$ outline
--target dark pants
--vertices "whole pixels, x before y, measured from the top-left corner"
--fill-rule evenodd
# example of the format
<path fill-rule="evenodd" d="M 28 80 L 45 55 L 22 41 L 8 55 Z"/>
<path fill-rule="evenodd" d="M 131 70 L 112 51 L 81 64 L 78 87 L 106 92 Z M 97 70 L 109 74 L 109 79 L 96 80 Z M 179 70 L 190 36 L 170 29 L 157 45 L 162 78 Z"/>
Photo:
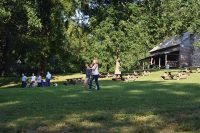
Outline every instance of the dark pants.
<path fill-rule="evenodd" d="M 33 86 L 35 82 L 34 81 L 30 83 L 29 87 L 33 87 Z"/>
<path fill-rule="evenodd" d="M 26 81 L 22 81 L 22 88 L 25 88 L 27 84 L 26 85 Z"/>
<path fill-rule="evenodd" d="M 46 79 L 46 86 L 49 87 L 50 85 L 50 79 Z"/>
<path fill-rule="evenodd" d="M 42 87 L 42 83 L 40 82 L 38 82 L 38 87 Z"/>
<path fill-rule="evenodd" d="M 96 89 L 99 90 L 100 89 L 99 86 L 99 82 L 98 81 L 99 75 L 92 75 L 90 82 L 90 89 L 92 89 L 92 83 L 94 79 L 96 84 Z"/>

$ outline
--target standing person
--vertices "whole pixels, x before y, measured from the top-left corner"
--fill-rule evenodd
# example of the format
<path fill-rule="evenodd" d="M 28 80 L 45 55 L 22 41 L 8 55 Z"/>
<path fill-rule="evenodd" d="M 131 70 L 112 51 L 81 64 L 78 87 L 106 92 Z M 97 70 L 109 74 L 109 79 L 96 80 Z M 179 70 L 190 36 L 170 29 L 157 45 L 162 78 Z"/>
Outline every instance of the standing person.
<path fill-rule="evenodd" d="M 27 86 L 26 79 L 27 81 L 27 76 L 26 78 L 25 74 L 22 74 L 22 86 L 21 84 L 22 88 L 25 88 Z"/>
<path fill-rule="evenodd" d="M 47 72 L 46 79 L 46 86 L 49 87 L 50 85 L 51 76 L 50 72 Z"/>
<path fill-rule="evenodd" d="M 85 87 L 86 89 L 88 84 L 89 86 L 89 83 L 91 75 L 91 70 L 89 65 L 87 64 L 85 65 L 86 69 L 86 75 L 84 83 Z"/>
<path fill-rule="evenodd" d="M 98 71 L 99 67 L 99 64 L 97 59 L 95 59 L 93 60 L 93 64 L 92 68 L 89 68 L 92 70 L 92 74 L 90 82 L 90 88 L 89 88 L 91 91 L 92 87 L 92 81 L 95 80 L 96 86 L 96 90 L 97 90 L 101 89 L 99 87 L 98 77 L 99 79 L 99 69 Z"/>
<path fill-rule="evenodd" d="M 121 67 L 121 63 L 119 58 L 117 58 L 116 63 L 115 70 L 115 74 L 117 78 L 121 77 L 121 69 L 120 71 Z"/>
<path fill-rule="evenodd" d="M 31 77 L 31 81 L 29 87 L 33 87 L 35 83 L 36 79 L 36 75 L 35 77 L 34 72 Z"/>
<path fill-rule="evenodd" d="M 39 74 L 37 78 L 37 85 L 38 83 L 37 87 L 42 87 L 42 76 Z"/>

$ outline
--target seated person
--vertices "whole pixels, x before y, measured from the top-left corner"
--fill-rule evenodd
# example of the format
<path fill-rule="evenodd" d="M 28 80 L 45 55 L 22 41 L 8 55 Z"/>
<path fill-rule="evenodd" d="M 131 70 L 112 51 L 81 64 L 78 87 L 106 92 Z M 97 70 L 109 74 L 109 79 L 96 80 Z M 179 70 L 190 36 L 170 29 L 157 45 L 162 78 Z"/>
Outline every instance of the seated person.
<path fill-rule="evenodd" d="M 165 80 L 168 79 L 169 79 L 169 77 L 167 73 L 168 72 L 164 72 L 164 74 L 160 77 Z"/>
<path fill-rule="evenodd" d="M 139 73 L 135 71 L 133 72 L 134 76 L 138 76 L 139 74 Z"/>
<path fill-rule="evenodd" d="M 168 72 L 168 75 L 172 80 L 174 77 L 175 76 L 171 74 L 171 72 Z"/>

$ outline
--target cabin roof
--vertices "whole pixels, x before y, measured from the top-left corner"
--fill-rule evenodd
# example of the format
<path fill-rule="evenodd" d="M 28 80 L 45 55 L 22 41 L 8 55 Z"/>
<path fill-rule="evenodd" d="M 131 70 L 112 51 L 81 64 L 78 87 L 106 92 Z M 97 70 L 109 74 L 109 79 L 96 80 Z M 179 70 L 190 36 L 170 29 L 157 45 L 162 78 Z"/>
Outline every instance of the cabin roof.
<path fill-rule="evenodd" d="M 161 43 L 160 44 L 160 45 L 155 47 L 151 50 L 149 51 L 150 53 L 160 50 L 168 48 L 175 46 L 177 46 L 181 44 L 182 45 L 186 46 L 190 46 L 193 44 L 189 43 L 184 43 L 184 41 L 185 41 L 189 38 L 192 33 L 187 32 L 185 33 L 181 36 L 177 36 L 179 35 L 170 38 L 168 39 L 167 39 Z"/>

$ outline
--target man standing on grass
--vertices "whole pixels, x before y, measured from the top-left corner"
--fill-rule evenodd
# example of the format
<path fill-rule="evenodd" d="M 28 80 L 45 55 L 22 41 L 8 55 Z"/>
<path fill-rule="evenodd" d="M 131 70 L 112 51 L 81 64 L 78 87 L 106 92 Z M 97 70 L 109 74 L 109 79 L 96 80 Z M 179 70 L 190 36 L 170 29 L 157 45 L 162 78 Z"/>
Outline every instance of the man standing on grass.
<path fill-rule="evenodd" d="M 26 78 L 25 74 L 22 74 L 22 88 L 25 88 L 27 86 L 26 79 L 27 81 L 27 76 Z"/>
<path fill-rule="evenodd" d="M 49 87 L 50 87 L 50 84 L 51 76 L 50 72 L 47 72 L 46 79 L 46 86 Z"/>

